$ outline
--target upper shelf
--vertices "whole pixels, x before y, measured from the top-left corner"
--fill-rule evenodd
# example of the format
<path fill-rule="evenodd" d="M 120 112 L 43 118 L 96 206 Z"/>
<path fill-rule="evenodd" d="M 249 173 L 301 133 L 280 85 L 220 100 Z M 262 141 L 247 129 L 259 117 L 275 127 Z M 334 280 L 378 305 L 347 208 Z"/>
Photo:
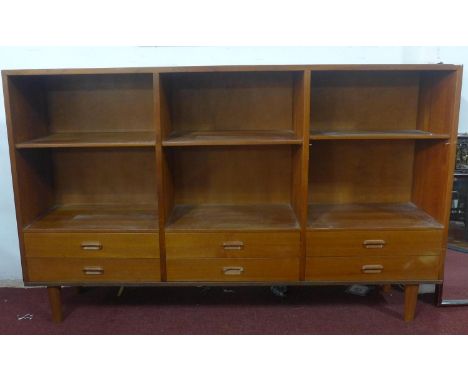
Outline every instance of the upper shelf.
<path fill-rule="evenodd" d="M 311 132 L 310 140 L 408 140 L 412 139 L 419 140 L 442 139 L 449 139 L 449 134 L 436 134 L 429 132 L 418 130 L 395 130 L 393 131 L 317 131 Z"/>
<path fill-rule="evenodd" d="M 292 131 L 284 131 L 258 130 L 254 131 L 248 130 L 219 130 L 215 131 L 211 130 L 209 131 L 195 131 L 183 132 L 171 135 L 168 139 L 163 140 L 162 145 L 170 147 L 185 146 L 217 146 L 221 145 L 225 146 L 236 145 L 271 145 L 294 144 L 302 144 L 302 139 L 295 136 Z"/>
<path fill-rule="evenodd" d="M 154 132 L 148 131 L 139 131 L 135 132 L 124 131 L 120 132 L 59 132 L 24 142 L 16 144 L 16 148 L 20 149 L 29 148 L 69 148 L 92 147 L 151 147 L 155 146 L 155 136 Z"/>

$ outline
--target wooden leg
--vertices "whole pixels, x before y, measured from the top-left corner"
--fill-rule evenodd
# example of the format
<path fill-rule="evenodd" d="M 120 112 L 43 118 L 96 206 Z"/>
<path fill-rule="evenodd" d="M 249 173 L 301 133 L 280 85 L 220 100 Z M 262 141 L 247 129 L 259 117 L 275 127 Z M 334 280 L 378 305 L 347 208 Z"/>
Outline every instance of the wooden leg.
<path fill-rule="evenodd" d="M 55 286 L 53 287 L 49 287 L 47 288 L 48 292 L 49 301 L 51 309 L 53 322 L 58 323 L 62 322 L 63 319 L 61 301 L 61 287 L 59 286 Z"/>
<path fill-rule="evenodd" d="M 414 319 L 416 307 L 419 288 L 419 284 L 415 284 L 413 285 L 406 285 L 405 288 L 405 301 L 404 320 L 407 321 L 411 321 Z"/>

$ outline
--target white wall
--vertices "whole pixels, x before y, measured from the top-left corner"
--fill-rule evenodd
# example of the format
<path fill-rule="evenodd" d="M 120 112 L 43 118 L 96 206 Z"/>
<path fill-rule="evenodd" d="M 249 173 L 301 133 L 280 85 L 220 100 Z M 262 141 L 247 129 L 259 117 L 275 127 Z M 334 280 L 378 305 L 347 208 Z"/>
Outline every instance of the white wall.
<path fill-rule="evenodd" d="M 322 63 L 326 64 L 359 63 L 381 64 L 416 63 L 432 63 L 439 62 L 459 64 L 468 63 L 468 47 L 459 48 L 453 47 L 318 47 L 249 47 L 245 48 L 235 47 L 165 47 L 55 48 L 20 48 L 0 47 L 0 69 L 42 68 L 97 67 L 153 66 L 269 64 L 309 64 Z M 21 272 L 8 150 L 5 116 L 3 109 L 0 114 L 0 283 L 17 285 L 21 279 Z M 460 131 L 468 131 L 468 91 L 464 91 L 462 97 L 462 106 L 460 122 Z M 3 94 L 0 94 L 0 102 L 3 106 Z M 468 82 L 467 73 L 463 79 Z"/>

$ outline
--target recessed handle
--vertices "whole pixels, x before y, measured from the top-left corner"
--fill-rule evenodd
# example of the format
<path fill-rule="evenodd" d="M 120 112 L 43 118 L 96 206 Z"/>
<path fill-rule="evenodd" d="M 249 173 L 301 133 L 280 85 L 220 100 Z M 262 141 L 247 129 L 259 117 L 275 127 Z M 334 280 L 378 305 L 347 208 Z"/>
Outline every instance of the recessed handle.
<path fill-rule="evenodd" d="M 104 272 L 104 268 L 96 266 L 97 267 L 84 267 L 83 269 L 83 273 L 86 275 L 102 275 Z"/>
<path fill-rule="evenodd" d="M 377 274 L 382 272 L 384 268 L 384 266 L 379 264 L 376 264 L 372 265 L 363 265 L 361 269 L 363 273 L 370 274 Z"/>
<path fill-rule="evenodd" d="M 364 240 L 363 242 L 363 246 L 368 249 L 379 249 L 384 247 L 386 243 L 385 240 L 378 239 L 375 239 L 371 240 Z"/>
<path fill-rule="evenodd" d="M 244 268 L 241 266 L 232 266 L 228 267 L 223 267 L 223 271 L 224 275 L 240 275 L 244 272 Z"/>
<path fill-rule="evenodd" d="M 95 251 L 102 250 L 103 246 L 100 242 L 96 241 L 97 242 L 91 241 L 87 242 L 82 242 L 80 245 L 80 246 L 82 250 L 91 251 Z"/>
<path fill-rule="evenodd" d="M 244 243 L 241 241 L 228 241 L 222 243 L 222 246 L 224 250 L 243 250 L 244 246 Z"/>

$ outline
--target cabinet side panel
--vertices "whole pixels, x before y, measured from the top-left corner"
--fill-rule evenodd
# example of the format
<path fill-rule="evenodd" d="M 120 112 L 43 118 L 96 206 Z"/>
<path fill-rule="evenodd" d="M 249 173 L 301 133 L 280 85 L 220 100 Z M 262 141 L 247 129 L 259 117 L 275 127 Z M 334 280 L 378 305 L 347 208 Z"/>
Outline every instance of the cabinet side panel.
<path fill-rule="evenodd" d="M 38 102 L 35 106 L 26 99 L 25 88 L 13 81 L 10 77 L 3 73 L 2 77 L 6 116 L 11 167 L 15 204 L 23 277 L 24 281 L 28 282 L 28 275 L 24 258 L 23 227 L 28 224 L 50 207 L 53 201 L 52 180 L 49 163 L 49 157 L 46 152 L 41 155 L 31 152 L 21 152 L 15 149 L 15 143 L 34 137 L 45 128 L 45 116 L 40 95 L 41 94 L 39 84 L 31 87 L 31 93 Z"/>

